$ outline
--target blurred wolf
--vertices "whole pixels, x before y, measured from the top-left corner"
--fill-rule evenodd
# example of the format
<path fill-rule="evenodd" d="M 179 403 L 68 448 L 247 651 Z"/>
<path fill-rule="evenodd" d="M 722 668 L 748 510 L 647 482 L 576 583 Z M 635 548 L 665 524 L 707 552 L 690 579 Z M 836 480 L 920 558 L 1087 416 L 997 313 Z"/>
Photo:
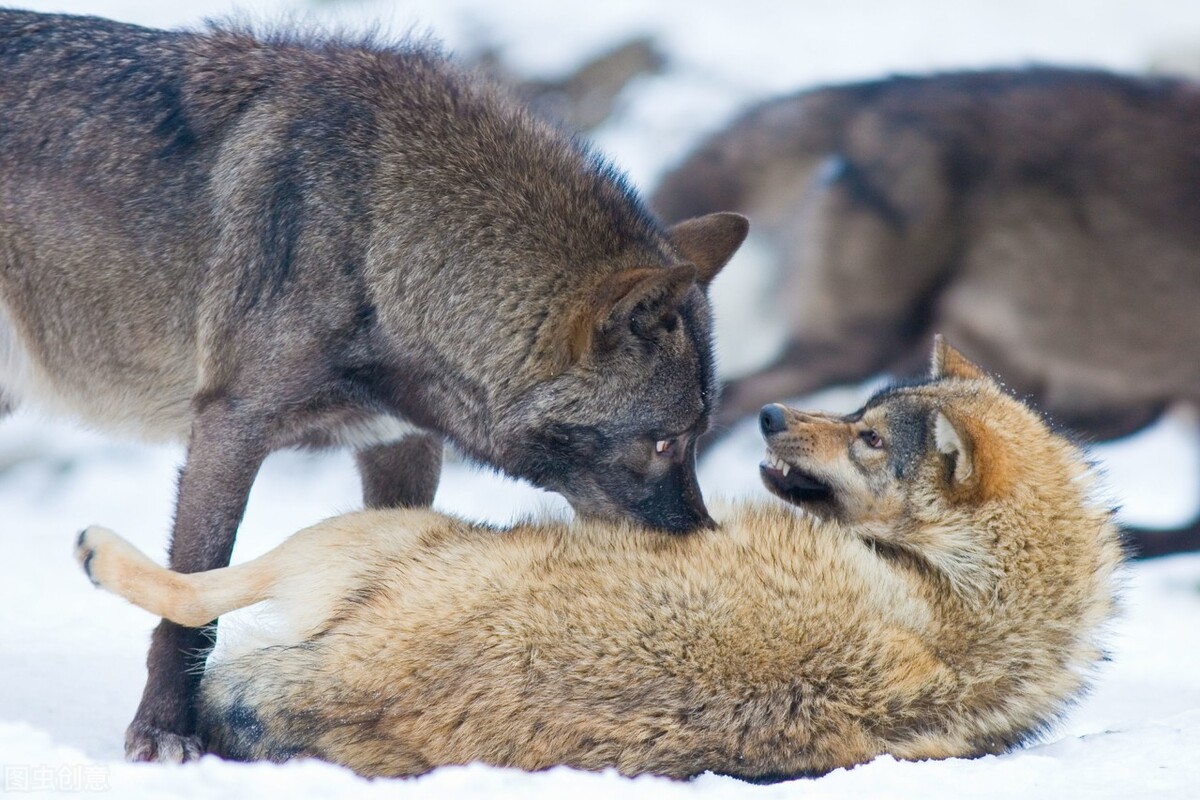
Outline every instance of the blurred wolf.
<path fill-rule="evenodd" d="M 427 505 L 436 490 L 444 436 L 477 460 L 563 494 L 584 515 L 632 517 L 651 527 L 680 532 L 710 524 L 694 474 L 694 441 L 706 429 L 714 401 L 706 287 L 746 234 L 744 217 L 718 214 L 665 230 L 608 164 L 423 45 L 385 46 L 218 29 L 196 34 L 157 31 L 102 20 L 6 10 L 0 21 L 0 411 L 22 402 L 69 414 L 100 428 L 187 442 L 170 551 L 172 568 L 189 573 L 226 565 L 252 481 L 268 452 L 289 445 L 355 448 L 368 507 Z M 195 666 L 209 647 L 202 632 L 165 624 L 154 633 L 146 692 L 129 733 L 127 752 L 134 759 L 186 759 L 199 753 L 194 731 Z"/>
<path fill-rule="evenodd" d="M 769 451 L 761 472 L 769 489 L 796 507 L 751 503 L 725 513 L 722 530 L 672 537 L 613 522 L 527 523 L 502 532 L 427 511 L 369 511 L 336 518 L 300 532 L 270 553 L 243 565 L 189 576 L 166 571 L 110 531 L 93 527 L 82 533 L 76 555 L 94 582 L 157 614 L 190 625 L 267 600 L 281 627 L 267 645 L 211 663 L 202 683 L 202 725 L 210 750 L 238 759 L 325 758 L 367 775 L 414 775 L 442 765 L 477 761 L 534 770 L 558 764 L 684 778 L 708 770 L 759 780 L 817 774 L 889 753 L 908 760 L 998 753 L 1035 738 L 1082 692 L 1101 653 L 1096 639 L 1111 613 L 1121 546 L 1108 512 L 1092 504 L 1089 469 L 1081 452 L 939 339 L 929 380 L 885 390 L 849 417 L 809 414 L 769 405 L 760 416 Z"/>
<path fill-rule="evenodd" d="M 725 386 L 718 431 L 767 402 L 885 371 L 908 375 L 929 331 L 939 330 L 1063 425 L 1102 439 L 1129 433 L 1153 420 L 1167 404 L 1200 400 L 1200 157 L 1200 84 L 1163 78 L 1132 78 L 1099 72 L 1040 68 L 897 78 L 810 91 L 764 103 L 706 141 L 660 184 L 651 203 L 667 220 L 717 207 L 744 211 L 753 218 L 783 269 L 777 299 L 791 326 L 787 345 L 775 364 Z M 1200 545 L 1200 529 L 1169 534 L 1137 537 L 1143 554 Z"/>

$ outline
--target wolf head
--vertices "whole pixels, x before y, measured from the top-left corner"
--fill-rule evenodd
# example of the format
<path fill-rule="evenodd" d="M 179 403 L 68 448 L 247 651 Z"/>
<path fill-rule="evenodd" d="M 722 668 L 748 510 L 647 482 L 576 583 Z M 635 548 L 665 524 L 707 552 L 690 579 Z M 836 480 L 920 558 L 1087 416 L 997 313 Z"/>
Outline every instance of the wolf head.
<path fill-rule="evenodd" d="M 716 393 L 711 351 L 707 287 L 745 238 L 749 223 L 735 214 L 715 214 L 678 224 L 668 232 L 681 261 L 673 265 L 626 269 L 606 278 L 571 317 L 568 334 L 562 338 L 553 376 L 535 385 L 515 404 L 519 420 L 512 426 L 504 466 L 513 473 L 564 495 L 580 515 L 603 517 L 629 516 L 658 529 L 680 532 L 713 525 L 700 493 L 695 472 L 695 442 L 708 428 Z"/>
<path fill-rule="evenodd" d="M 979 754 L 1001 752 L 1038 736 L 1084 689 L 1103 652 L 1103 629 L 1115 610 L 1115 574 L 1121 562 L 1120 536 L 1109 509 L 1102 505 L 1085 454 L 940 338 L 936 340 L 928 379 L 886 389 L 850 415 L 808 414 L 773 405 L 763 408 L 759 419 L 769 448 L 761 473 L 769 490 L 822 520 L 822 524 L 800 527 L 825 545 L 805 553 L 835 552 L 837 561 L 875 587 L 892 617 L 873 664 L 904 662 L 881 680 L 896 692 L 884 706 L 906 709 L 886 751 L 905 758 L 939 756 L 954 748 Z M 900 650 L 919 654 L 919 660 L 894 659 Z"/>
<path fill-rule="evenodd" d="M 1038 415 L 1008 395 L 995 381 L 938 337 L 935 342 L 929 379 L 877 392 L 860 410 L 844 416 L 796 411 L 777 404 L 763 407 L 759 420 L 768 449 L 760 474 L 769 491 L 819 517 L 850 525 L 873 542 L 928 556 L 931 552 L 961 550 L 964 543 L 936 541 L 938 535 L 972 527 L 957 523 L 990 502 L 1014 505 L 1017 494 L 1065 492 L 1084 470 L 1084 461 L 1069 443 L 1054 435 Z"/>

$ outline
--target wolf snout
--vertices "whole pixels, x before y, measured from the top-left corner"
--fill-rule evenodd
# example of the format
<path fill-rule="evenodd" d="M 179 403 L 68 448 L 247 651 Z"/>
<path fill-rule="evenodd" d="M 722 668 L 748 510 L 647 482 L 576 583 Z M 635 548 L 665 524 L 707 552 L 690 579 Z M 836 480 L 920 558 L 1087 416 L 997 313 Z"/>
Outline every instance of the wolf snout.
<path fill-rule="evenodd" d="M 787 427 L 787 423 L 785 409 L 782 405 L 776 403 L 764 406 L 760 411 L 759 420 L 760 428 L 764 436 L 767 436 L 784 431 Z"/>

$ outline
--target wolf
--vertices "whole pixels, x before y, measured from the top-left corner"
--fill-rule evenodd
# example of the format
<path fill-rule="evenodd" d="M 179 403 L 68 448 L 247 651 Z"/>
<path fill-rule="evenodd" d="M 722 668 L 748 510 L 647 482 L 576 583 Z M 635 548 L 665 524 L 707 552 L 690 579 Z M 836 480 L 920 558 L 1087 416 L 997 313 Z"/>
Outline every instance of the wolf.
<path fill-rule="evenodd" d="M 170 547 L 170 565 L 185 573 L 226 566 L 252 481 L 269 452 L 292 445 L 354 449 L 367 507 L 427 506 L 436 489 L 445 439 L 479 462 L 563 494 L 582 515 L 631 517 L 651 527 L 678 533 L 712 524 L 695 480 L 694 441 L 706 428 L 715 402 L 706 288 L 747 233 L 744 217 L 722 213 L 664 228 L 612 166 L 581 143 L 530 115 L 493 86 L 447 62 L 433 46 L 415 41 L 396 45 L 220 28 L 194 33 L 152 30 L 99 19 L 2 10 L 0 19 L 0 411 L 26 404 L 70 415 L 103 430 L 186 442 Z M 194 728 L 195 667 L 209 647 L 204 632 L 166 622 L 153 634 L 146 691 L 128 735 L 127 754 L 134 760 L 182 760 L 199 754 Z"/>
<path fill-rule="evenodd" d="M 110 530 L 94 526 L 81 533 L 75 555 L 93 582 L 158 615 L 194 626 L 238 608 L 266 601 L 276 624 L 261 645 L 209 664 L 201 685 L 201 725 L 209 750 L 234 759 L 324 758 L 369 776 L 417 775 L 441 765 L 475 762 L 537 770 L 557 765 L 684 778 L 709 770 L 758 781 L 824 773 L 888 753 L 907 760 L 1000 753 L 1039 736 L 1086 687 L 1101 654 L 1122 558 L 1118 529 L 1097 498 L 1084 454 L 956 350 L 938 339 L 928 379 L 889 388 L 846 417 L 767 406 L 760 415 L 768 452 L 760 470 L 766 486 L 786 503 L 753 501 L 727 509 L 720 528 L 672 537 L 625 521 L 525 522 L 503 532 L 426 510 L 365 511 L 320 522 L 250 563 L 191 575 L 164 570 Z"/>
<path fill-rule="evenodd" d="M 909 374 L 928 334 L 939 330 L 1063 425 L 1092 438 L 1120 437 L 1152 421 L 1168 403 L 1200 401 L 1200 326 L 1194 322 L 1200 299 L 1200 144 L 1200 84 L 1179 79 L 1130 77 L 1097 71 L 1035 68 L 898 77 L 811 90 L 761 103 L 702 143 L 659 183 L 650 204 L 668 220 L 719 206 L 749 214 L 779 265 L 776 313 L 787 319 L 786 345 L 775 363 L 725 385 L 717 432 L 771 400 L 888 372 Z M 1200 546 L 1200 526 L 1169 534 L 1136 536 L 1143 555 Z"/>
<path fill-rule="evenodd" d="M 511 86 L 521 101 L 536 113 L 579 131 L 590 132 L 607 122 L 619 108 L 621 95 L 629 85 L 638 79 L 663 72 L 667 64 L 667 59 L 654 37 L 640 35 L 628 39 L 594 56 L 571 73 L 557 78 L 540 79 L 518 76 L 510 64 L 506 63 L 500 48 L 490 44 L 470 59 L 488 75 Z"/>

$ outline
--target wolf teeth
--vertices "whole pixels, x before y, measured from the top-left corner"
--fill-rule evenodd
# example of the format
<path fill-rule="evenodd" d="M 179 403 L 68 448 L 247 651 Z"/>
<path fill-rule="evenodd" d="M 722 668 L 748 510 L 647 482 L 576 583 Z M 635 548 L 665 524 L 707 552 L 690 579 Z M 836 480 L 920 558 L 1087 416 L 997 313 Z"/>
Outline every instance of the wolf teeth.
<path fill-rule="evenodd" d="M 769 450 L 764 460 L 765 467 L 780 470 L 782 475 L 786 477 L 790 471 L 790 465 Z"/>

